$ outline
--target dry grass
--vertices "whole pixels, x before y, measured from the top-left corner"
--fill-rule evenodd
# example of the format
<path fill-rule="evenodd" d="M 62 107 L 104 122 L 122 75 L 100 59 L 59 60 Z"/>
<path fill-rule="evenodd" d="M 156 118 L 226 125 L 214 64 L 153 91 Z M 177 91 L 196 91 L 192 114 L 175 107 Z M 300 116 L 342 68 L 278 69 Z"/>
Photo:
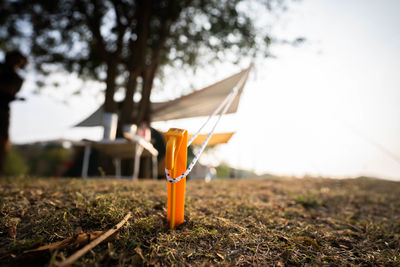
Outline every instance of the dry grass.
<path fill-rule="evenodd" d="M 166 181 L 143 181 L 137 182 L 105 180 L 49 179 L 1 180 L 0 195 L 0 265 L 53 265 L 69 256 L 78 248 L 68 248 L 37 254 L 23 254 L 26 250 L 70 237 L 77 233 L 109 229 L 121 220 L 129 210 L 134 215 L 115 237 L 101 244 L 81 259 L 76 264 L 82 266 L 98 264 L 102 266 L 129 265 L 190 265 L 194 266 L 215 265 L 351 265 L 371 265 L 400 266 L 400 183 L 368 179 L 333 180 L 323 179 L 217 180 L 207 184 L 202 181 L 190 181 L 187 186 L 186 221 L 174 231 L 170 231 L 165 220 L 166 208 Z"/>

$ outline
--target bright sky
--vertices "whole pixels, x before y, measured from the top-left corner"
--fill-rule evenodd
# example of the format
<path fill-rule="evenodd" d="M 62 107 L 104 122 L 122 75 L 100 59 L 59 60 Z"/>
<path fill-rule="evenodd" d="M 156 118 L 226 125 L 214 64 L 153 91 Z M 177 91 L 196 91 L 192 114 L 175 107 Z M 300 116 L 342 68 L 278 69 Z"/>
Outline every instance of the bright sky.
<path fill-rule="evenodd" d="M 219 146 L 212 156 L 205 157 L 203 161 L 214 159 L 228 162 L 233 166 L 281 175 L 343 177 L 352 177 L 364 175 L 400 180 L 400 77 L 398 71 L 400 67 L 400 20 L 398 16 L 400 1 L 354 0 L 305 0 L 292 6 L 274 30 L 277 36 L 292 39 L 298 36 L 304 36 L 309 40 L 297 49 L 290 46 L 278 46 L 273 49 L 276 59 L 269 59 L 262 65 L 257 66 L 245 89 L 238 113 L 224 118 L 218 128 L 219 132 L 232 130 L 237 132 L 229 144 Z M 11 139 L 16 143 L 62 137 L 79 139 L 85 137 L 100 139 L 102 132 L 98 129 L 68 129 L 72 125 L 85 117 L 97 107 L 99 101 L 88 96 L 73 100 L 68 107 L 46 96 L 32 96 L 32 84 L 25 82 L 21 95 L 29 97 L 28 102 L 12 104 Z M 159 128 L 182 127 L 194 132 L 202 120 L 189 120 L 157 124 Z M 201 80 L 201 84 L 206 85 L 236 72 L 237 68 L 225 67 L 207 81 Z M 58 89 L 53 95 L 62 98 L 62 90 Z"/>

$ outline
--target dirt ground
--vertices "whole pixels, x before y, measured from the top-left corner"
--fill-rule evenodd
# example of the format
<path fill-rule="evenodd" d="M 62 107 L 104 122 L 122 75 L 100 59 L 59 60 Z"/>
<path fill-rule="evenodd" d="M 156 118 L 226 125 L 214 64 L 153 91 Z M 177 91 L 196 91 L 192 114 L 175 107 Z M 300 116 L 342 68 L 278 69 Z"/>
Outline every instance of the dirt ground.
<path fill-rule="evenodd" d="M 210 183 L 202 181 L 188 181 L 187 186 L 185 222 L 175 230 L 169 230 L 166 221 L 166 181 L 85 180 L 75 179 L 9 179 L 0 180 L 0 265 L 39 266 L 54 266 L 86 244 L 96 231 L 105 231 L 117 224 L 128 212 L 132 212 L 132 218 L 115 235 L 103 242 L 77 261 L 75 266 L 112 266 L 149 265 L 153 266 L 176 265 L 204 266 L 215 265 L 253 265 L 272 266 L 301 265 L 369 265 L 400 266 L 400 183 L 366 178 L 341 180 L 312 178 L 306 179 L 283 178 L 239 180 L 215 180 Z M 41 250 L 34 248 L 69 239 L 67 246 L 59 246 L 60 242 Z M 77 241 L 83 235 L 87 240 Z"/>

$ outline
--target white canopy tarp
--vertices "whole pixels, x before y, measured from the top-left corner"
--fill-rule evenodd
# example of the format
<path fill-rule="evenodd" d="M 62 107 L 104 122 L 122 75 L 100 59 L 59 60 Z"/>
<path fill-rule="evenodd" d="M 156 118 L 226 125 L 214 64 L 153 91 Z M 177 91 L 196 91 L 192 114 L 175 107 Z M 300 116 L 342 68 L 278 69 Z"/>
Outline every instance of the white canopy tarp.
<path fill-rule="evenodd" d="M 207 87 L 171 101 L 156 103 L 152 103 L 152 121 L 163 121 L 211 115 L 218 106 L 230 92 L 234 87 L 238 86 L 239 90 L 227 113 L 235 113 L 238 108 L 240 97 L 248 77 L 251 67 L 252 66 L 242 71 L 223 80 L 213 84 Z M 104 110 L 102 105 L 97 110 L 84 120 L 74 126 L 77 127 L 85 127 L 102 126 L 103 124 Z"/>

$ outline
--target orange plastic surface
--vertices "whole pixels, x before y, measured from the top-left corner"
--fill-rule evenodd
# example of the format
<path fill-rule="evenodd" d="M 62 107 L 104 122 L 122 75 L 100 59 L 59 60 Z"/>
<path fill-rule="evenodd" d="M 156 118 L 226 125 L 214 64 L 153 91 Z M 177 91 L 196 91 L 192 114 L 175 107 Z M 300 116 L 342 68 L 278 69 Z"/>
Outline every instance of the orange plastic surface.
<path fill-rule="evenodd" d="M 165 134 L 167 143 L 165 162 L 171 178 L 175 178 L 177 177 L 186 171 L 187 159 L 187 148 L 188 134 L 186 130 L 180 129 L 172 128 Z M 170 228 L 173 229 L 184 221 L 185 188 L 186 182 L 186 177 L 174 184 L 168 182 L 168 189 L 167 212 L 167 219 L 170 223 Z"/>

